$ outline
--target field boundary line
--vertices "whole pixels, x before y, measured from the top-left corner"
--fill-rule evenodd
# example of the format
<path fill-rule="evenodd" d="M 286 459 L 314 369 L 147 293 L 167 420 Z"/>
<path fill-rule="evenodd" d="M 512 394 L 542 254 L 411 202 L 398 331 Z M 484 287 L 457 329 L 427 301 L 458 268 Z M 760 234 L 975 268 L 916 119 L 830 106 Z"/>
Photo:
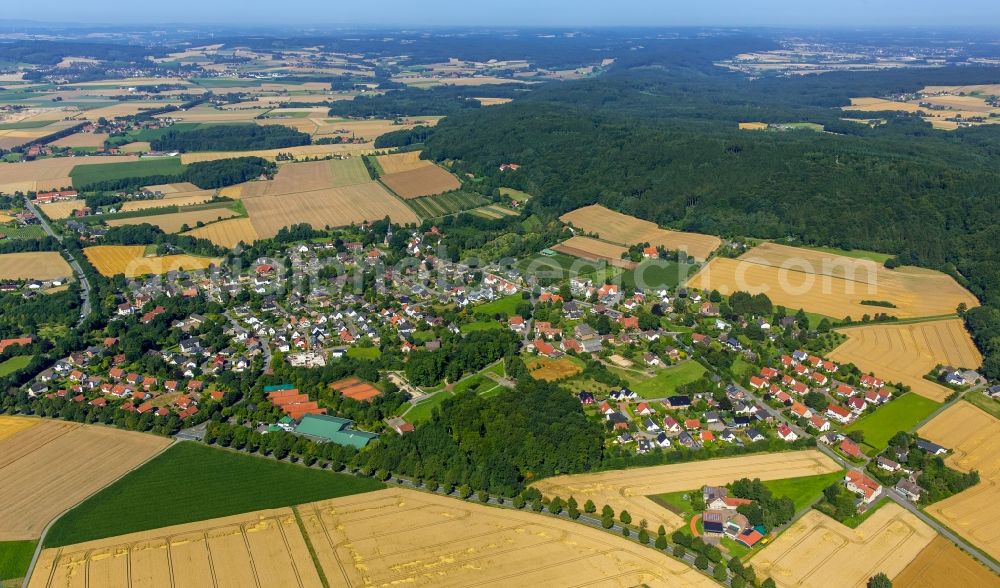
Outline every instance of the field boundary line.
<path fill-rule="evenodd" d="M 174 439 L 172 443 L 168 444 L 148 458 L 109 482 L 104 486 L 95 490 L 94 492 L 87 496 L 82 498 L 78 503 L 66 509 L 51 520 L 43 530 L 38 540 L 35 552 L 27 570 L 22 584 L 22 588 L 27 588 L 35 566 L 43 548 L 45 537 L 53 525 L 67 513 L 120 479 L 143 466 L 150 461 L 180 441 Z M 58 546 L 60 552 L 64 546 Z"/>
<path fill-rule="evenodd" d="M 911 317 L 888 321 L 872 321 L 868 323 L 859 323 L 835 327 L 832 330 L 839 331 L 876 326 L 886 326 L 915 324 L 931 322 L 939 322 L 959 318 L 957 314 L 947 314 L 943 315 L 934 315 L 919 317 Z"/>
<path fill-rule="evenodd" d="M 318 555 L 305 527 L 299 511 L 298 505 L 293 505 L 291 508 L 297 526 L 307 548 L 314 567 L 316 570 L 323 588 L 331 588 L 328 579 L 319 561 Z M 287 537 L 285 540 L 287 546 Z"/>

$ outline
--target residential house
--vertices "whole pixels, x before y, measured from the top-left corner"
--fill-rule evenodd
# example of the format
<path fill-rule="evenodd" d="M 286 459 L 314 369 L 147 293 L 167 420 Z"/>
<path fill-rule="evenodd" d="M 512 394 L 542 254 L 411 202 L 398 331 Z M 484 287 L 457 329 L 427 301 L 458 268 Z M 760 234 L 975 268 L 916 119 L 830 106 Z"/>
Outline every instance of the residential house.
<path fill-rule="evenodd" d="M 883 487 L 876 481 L 859 471 L 850 470 L 845 477 L 845 484 L 848 490 L 860 496 L 862 504 L 868 505 L 875 501 L 880 495 Z"/>

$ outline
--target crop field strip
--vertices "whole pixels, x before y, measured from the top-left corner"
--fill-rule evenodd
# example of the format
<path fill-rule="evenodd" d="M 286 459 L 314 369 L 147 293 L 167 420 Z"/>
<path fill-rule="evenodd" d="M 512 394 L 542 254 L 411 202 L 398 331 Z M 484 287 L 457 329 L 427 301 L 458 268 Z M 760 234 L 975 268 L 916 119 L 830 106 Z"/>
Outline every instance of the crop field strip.
<path fill-rule="evenodd" d="M 772 577 L 779 587 L 815 587 L 838 586 L 863 588 L 877 572 L 883 572 L 891 578 L 907 567 L 936 536 L 934 530 L 913 515 L 894 503 L 883 505 L 856 529 L 851 529 L 815 510 L 811 510 L 795 522 L 778 538 L 755 555 L 750 561 L 759 574 Z"/>
<path fill-rule="evenodd" d="M 406 199 L 412 199 L 440 194 L 461 188 L 461 184 L 455 176 L 434 164 L 431 164 L 414 169 L 380 176 L 380 181 L 400 197 Z"/>
<path fill-rule="evenodd" d="M 715 236 L 661 229 L 654 223 L 614 211 L 600 205 L 589 205 L 561 215 L 560 220 L 588 233 L 597 234 L 604 240 L 623 245 L 629 245 L 647 242 L 653 247 L 662 246 L 668 250 L 682 250 L 699 261 L 705 260 L 721 243 L 721 239 Z"/>
<path fill-rule="evenodd" d="M 185 224 L 189 229 L 195 228 L 198 222 L 205 224 L 227 219 L 238 215 L 234 210 L 224 207 L 156 215 L 107 220 L 107 225 L 113 227 L 131 225 L 148 224 L 158 227 L 166 233 L 176 233 L 182 231 Z M 158 201 L 166 203 L 168 201 Z"/>
<path fill-rule="evenodd" d="M 246 217 L 241 217 L 215 222 L 199 228 L 195 228 L 182 234 L 208 240 L 217 245 L 228 248 L 232 248 L 241 242 L 251 244 L 259 238 L 251 220 Z"/>
<path fill-rule="evenodd" d="M 892 579 L 893 585 L 899 588 L 935 588 L 941 586 L 962 586 L 988 588 L 1000 587 L 1000 578 L 945 538 L 937 535 L 903 571 Z"/>
<path fill-rule="evenodd" d="M 928 506 L 926 512 L 995 559 L 1000 559 L 1000 526 L 984 522 L 994 520 L 1000 511 L 1000 421 L 987 413 L 967 402 L 955 403 L 917 431 L 920 436 L 953 450 L 953 454 L 945 458 L 946 465 L 964 472 L 979 470 L 981 480 L 979 484 L 960 493 Z"/>
<path fill-rule="evenodd" d="M 830 359 L 843 363 L 853 363 L 864 372 L 872 372 L 883 379 L 908 385 L 916 393 L 939 402 L 952 393 L 951 389 L 923 378 L 937 365 L 947 365 L 975 369 L 982 363 L 982 357 L 965 328 L 961 318 L 896 325 L 884 324 L 846 328 L 838 331 L 848 336 L 846 340 L 829 354 Z"/>
<path fill-rule="evenodd" d="M 532 485 L 547 496 L 574 496 L 579 503 L 591 498 L 598 507 L 606 503 L 617 511 L 627 510 L 635 520 L 646 519 L 653 529 L 662 523 L 668 530 L 679 528 L 683 523 L 682 518 L 660 506 L 648 497 L 653 495 L 688 490 L 706 485 L 722 485 L 742 477 L 757 478 L 768 480 L 803 477 L 833 472 L 841 469 L 834 461 L 816 450 L 809 450 L 714 459 L 703 461 L 584 474 L 563 475 L 542 480 Z"/>
<path fill-rule="evenodd" d="M 76 166 L 82 163 L 101 165 L 140 161 L 136 156 L 104 156 L 102 157 L 73 157 L 44 159 L 14 163 L 0 165 L 0 192 L 11 193 L 18 191 L 26 192 L 65 188 L 73 185 L 69 174 Z"/>
<path fill-rule="evenodd" d="M 606 261 L 611 265 L 628 269 L 634 269 L 637 264 L 627 260 L 623 260 L 621 256 L 628 251 L 626 247 L 592 238 L 579 236 L 574 236 L 569 239 L 552 247 L 553 250 L 583 259 L 594 261 Z"/>
<path fill-rule="evenodd" d="M 480 207 L 488 203 L 486 199 L 474 193 L 459 191 L 408 200 L 407 204 L 412 208 L 423 218 L 436 218 Z"/>
<path fill-rule="evenodd" d="M 0 541 L 27 539 L 37 539 L 45 527 L 54 517 L 168 446 L 170 441 L 164 438 L 98 426 L 28 418 L 0 416 L 0 423 L 14 419 L 27 419 L 37 423 L 0 440 L 0 494 L 4 499 L 0 504 Z"/>

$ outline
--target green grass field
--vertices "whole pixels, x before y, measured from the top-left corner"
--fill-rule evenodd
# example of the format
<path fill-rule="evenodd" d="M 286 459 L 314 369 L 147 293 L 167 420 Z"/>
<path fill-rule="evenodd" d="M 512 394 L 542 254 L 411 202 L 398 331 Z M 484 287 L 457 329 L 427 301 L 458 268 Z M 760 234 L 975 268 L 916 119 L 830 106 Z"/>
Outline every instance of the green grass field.
<path fill-rule="evenodd" d="M 514 315 L 518 304 L 523 300 L 520 294 L 514 294 L 487 303 L 474 308 L 474 315 L 491 317 L 496 314 L 504 314 L 508 316 Z"/>
<path fill-rule="evenodd" d="M 847 432 L 859 430 L 864 432 L 864 443 L 880 451 L 886 448 L 890 439 L 898 432 L 908 430 L 938 408 L 940 404 L 911 392 L 893 400 L 878 408 L 872 413 L 864 416 L 848 427 Z"/>
<path fill-rule="evenodd" d="M 406 412 L 402 416 L 408 422 L 416 424 L 429 420 L 435 407 L 439 406 L 445 399 L 453 397 L 451 392 L 442 390 L 436 393 L 414 405 Z"/>
<path fill-rule="evenodd" d="M 649 260 L 641 263 L 633 270 L 626 271 L 622 276 L 622 285 L 626 288 L 650 288 L 675 287 L 680 283 L 686 280 L 693 271 L 695 266 L 660 260 Z"/>
<path fill-rule="evenodd" d="M 605 263 L 598 263 L 573 257 L 562 253 L 555 253 L 555 255 L 544 255 L 540 253 L 519 260 L 515 267 L 526 276 L 533 275 L 541 279 L 553 281 L 563 281 L 576 276 L 582 276 L 597 272 L 600 268 L 605 268 L 606 273 L 610 274 L 619 268 L 610 267 Z"/>
<path fill-rule="evenodd" d="M 532 196 L 528 193 L 518 190 L 512 188 L 502 187 L 498 189 L 502 196 L 506 196 L 514 200 L 522 202 L 529 200 Z"/>
<path fill-rule="evenodd" d="M 75 187 L 86 186 L 98 182 L 136 177 L 164 175 L 179 175 L 185 170 L 179 157 L 172 158 L 162 158 L 120 163 L 77 165 L 71 170 L 70 175 Z"/>
<path fill-rule="evenodd" d="M 406 200 L 406 202 L 421 218 L 435 218 L 452 214 L 489 204 L 488 200 L 477 194 L 460 190 L 442 194 Z"/>
<path fill-rule="evenodd" d="M 699 363 L 695 361 L 687 361 L 661 370 L 653 377 L 633 386 L 633 390 L 643 397 L 659 397 L 671 395 L 675 392 L 678 386 L 697 380 L 706 372 L 705 368 Z"/>
<path fill-rule="evenodd" d="M 53 525 L 45 538 L 45 547 L 53 547 L 162 527 L 265 509 L 282 507 L 380 489 L 384 486 L 375 480 L 308 468 L 298 465 L 234 452 L 191 442 L 183 442 L 175 445 L 69 511 Z"/>
<path fill-rule="evenodd" d="M 6 376 L 25 368 L 30 362 L 33 356 L 29 355 L 22 356 L 15 356 L 1 363 L 0 364 L 0 377 Z"/>
<path fill-rule="evenodd" d="M 35 541 L 9 541 L 7 542 L 0 542 L 0 581 L 14 579 L 19 579 L 24 577 L 30 564 L 37 542 Z"/>
<path fill-rule="evenodd" d="M 374 360 L 381 356 L 381 351 L 375 347 L 352 347 L 347 350 L 346 355 L 351 358 L 358 359 Z"/>
<path fill-rule="evenodd" d="M 820 498 L 824 489 L 832 484 L 841 480 L 845 472 L 839 471 L 830 473 L 810 476 L 767 481 L 763 483 L 775 496 L 792 498 L 796 512 L 807 507 Z"/>

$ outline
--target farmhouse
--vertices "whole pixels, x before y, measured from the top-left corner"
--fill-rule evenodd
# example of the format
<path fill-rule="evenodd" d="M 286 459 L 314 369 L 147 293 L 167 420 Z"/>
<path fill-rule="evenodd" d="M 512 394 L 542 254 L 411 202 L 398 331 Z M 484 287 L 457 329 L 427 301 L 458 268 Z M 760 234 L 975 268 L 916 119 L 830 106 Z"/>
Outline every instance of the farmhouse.
<path fill-rule="evenodd" d="M 862 504 L 868 505 L 875 501 L 880 495 L 882 487 L 878 482 L 858 471 L 853 470 L 848 472 L 845 478 L 845 484 L 848 490 L 860 496 Z"/>

